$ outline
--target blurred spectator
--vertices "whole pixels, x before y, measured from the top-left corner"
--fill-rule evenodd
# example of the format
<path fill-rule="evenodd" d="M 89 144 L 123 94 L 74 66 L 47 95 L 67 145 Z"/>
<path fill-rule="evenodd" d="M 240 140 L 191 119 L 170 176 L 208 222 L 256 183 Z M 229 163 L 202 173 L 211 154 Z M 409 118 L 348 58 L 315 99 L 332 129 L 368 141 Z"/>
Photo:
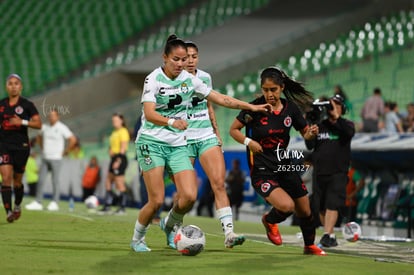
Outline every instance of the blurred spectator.
<path fill-rule="evenodd" d="M 244 189 L 244 184 L 246 180 L 246 176 L 244 172 L 240 169 L 240 160 L 235 158 L 232 162 L 232 167 L 228 174 L 226 178 L 226 182 L 228 187 L 228 193 L 230 201 L 230 205 L 235 208 L 235 220 L 239 220 L 239 209 L 243 202 L 244 197 L 243 193 Z"/>
<path fill-rule="evenodd" d="M 101 173 L 97 158 L 94 156 L 92 156 L 86 168 L 85 169 L 82 179 L 82 184 L 83 192 L 82 201 L 83 201 L 88 197 L 92 195 L 94 195 L 97 184 L 100 182 L 101 178 Z"/>
<path fill-rule="evenodd" d="M 380 131 L 378 125 L 381 118 L 384 114 L 384 102 L 382 98 L 380 88 L 374 88 L 373 95 L 368 98 L 365 102 L 361 111 L 361 116 L 363 124 L 362 128 L 362 132 L 372 133 Z"/>
<path fill-rule="evenodd" d="M 210 217 L 214 217 L 214 211 L 213 213 L 214 203 L 214 194 L 211 187 L 210 181 L 209 181 L 207 177 L 201 187 L 201 196 L 200 196 L 197 208 L 197 214 L 198 216 L 202 216 L 204 212 L 204 208 L 206 208 L 208 213 L 209 218 Z"/>
<path fill-rule="evenodd" d="M 401 119 L 399 117 L 397 113 L 398 108 L 396 103 L 394 102 L 386 102 L 384 106 L 385 106 L 384 131 L 387 133 L 402 133 L 403 131 Z"/>
<path fill-rule="evenodd" d="M 85 154 L 81 146 L 79 137 L 76 137 L 76 141 L 74 145 L 70 151 L 68 155 L 70 158 L 75 159 L 83 159 L 85 156 Z"/>
<path fill-rule="evenodd" d="M 357 170 L 351 165 L 348 172 L 348 181 L 346 187 L 346 198 L 345 205 L 340 211 L 342 215 L 338 222 L 336 226 L 340 226 L 342 222 L 348 223 L 346 222 L 356 221 L 356 216 L 358 201 L 358 194 L 361 189 L 365 186 L 365 179 L 361 175 L 358 170 Z"/>
<path fill-rule="evenodd" d="M 404 132 L 413 132 L 414 130 L 414 102 L 410 102 L 412 103 L 407 104 L 406 110 L 406 114 L 403 115 L 402 120 L 402 124 Z"/>
<path fill-rule="evenodd" d="M 36 192 L 36 200 L 25 206 L 26 210 L 43 210 L 42 200 L 44 195 L 43 190 L 49 171 L 51 172 L 52 178 L 53 195 L 52 200 L 46 208 L 50 211 L 58 211 L 59 207 L 58 203 L 60 199 L 60 173 L 62 166 L 62 158 L 70 152 L 76 142 L 76 138 L 70 129 L 65 124 L 61 122 L 57 109 L 54 109 L 49 112 L 48 117 L 49 123 L 42 124 L 41 133 L 37 136 L 38 140 L 37 143 L 42 147 L 42 163 L 40 168 L 39 181 Z"/>
<path fill-rule="evenodd" d="M 26 181 L 28 185 L 29 189 L 29 196 L 34 197 L 36 196 L 37 184 L 38 184 L 39 176 L 39 167 L 37 163 L 36 157 L 36 153 L 32 150 L 30 154 L 26 165 L 25 172 Z"/>

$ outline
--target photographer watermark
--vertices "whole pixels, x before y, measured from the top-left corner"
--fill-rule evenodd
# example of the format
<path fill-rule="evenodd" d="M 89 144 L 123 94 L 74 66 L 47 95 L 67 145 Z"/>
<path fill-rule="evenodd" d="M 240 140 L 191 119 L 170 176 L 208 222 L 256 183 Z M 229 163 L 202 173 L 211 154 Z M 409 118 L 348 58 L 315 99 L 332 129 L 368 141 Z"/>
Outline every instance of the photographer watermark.
<path fill-rule="evenodd" d="M 61 116 L 70 114 L 70 110 L 69 106 L 65 105 L 49 104 L 48 105 L 46 101 L 47 99 L 46 96 L 43 100 L 41 107 L 42 108 L 42 112 L 45 117 L 52 111 L 57 111 L 57 113 Z"/>
<path fill-rule="evenodd" d="M 275 151 L 278 161 L 281 162 L 285 160 L 292 160 L 293 162 L 297 162 L 301 161 L 305 158 L 304 156 L 304 152 L 301 150 L 290 149 L 280 148 L 280 143 L 279 143 L 276 150 Z M 288 163 L 290 164 L 277 164 L 277 168 L 275 172 L 305 172 L 310 168 L 310 164 L 292 163 Z"/>

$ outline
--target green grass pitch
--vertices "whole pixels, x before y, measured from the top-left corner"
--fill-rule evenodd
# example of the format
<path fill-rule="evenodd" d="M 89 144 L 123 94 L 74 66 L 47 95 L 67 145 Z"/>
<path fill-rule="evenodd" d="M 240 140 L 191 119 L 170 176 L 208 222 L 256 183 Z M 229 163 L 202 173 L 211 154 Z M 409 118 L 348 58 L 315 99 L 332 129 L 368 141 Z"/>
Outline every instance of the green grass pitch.
<path fill-rule="evenodd" d="M 146 240 L 152 251 L 147 253 L 135 253 L 129 247 L 138 210 L 128 208 L 126 216 L 101 216 L 94 213 L 89 213 L 83 204 L 77 203 L 74 212 L 69 212 L 65 209 L 57 212 L 23 210 L 21 219 L 10 224 L 6 222 L 5 215 L 0 215 L 0 274 L 112 274 L 261 274 L 410 274 L 414 273 L 414 265 L 409 261 L 400 261 L 387 254 L 388 248 L 383 254 L 373 256 L 372 253 L 360 253 L 358 245 L 363 249 L 365 245 L 341 243 L 341 250 L 330 250 L 327 257 L 302 255 L 302 240 L 296 238 L 296 233 L 300 232 L 299 227 L 281 226 L 281 233 L 287 241 L 281 246 L 275 246 L 267 241 L 263 227 L 260 223 L 246 222 L 235 222 L 235 232 L 246 234 L 247 240 L 243 245 L 229 249 L 224 248 L 224 239 L 219 221 L 211 218 L 186 216 L 183 223 L 198 225 L 206 234 L 206 248 L 199 255 L 191 257 L 180 255 L 177 251 L 167 248 L 164 234 L 157 225 L 152 225 L 147 234 Z M 399 245 L 395 250 L 414 258 L 414 243 Z M 375 243 L 368 251 L 375 250 Z"/>

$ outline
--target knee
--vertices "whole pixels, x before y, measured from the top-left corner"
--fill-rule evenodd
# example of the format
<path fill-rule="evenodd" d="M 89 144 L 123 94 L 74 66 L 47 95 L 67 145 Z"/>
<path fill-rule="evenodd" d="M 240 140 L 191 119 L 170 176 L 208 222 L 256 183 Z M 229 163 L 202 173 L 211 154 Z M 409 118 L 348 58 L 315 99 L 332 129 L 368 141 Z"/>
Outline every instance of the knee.
<path fill-rule="evenodd" d="M 11 176 L 6 176 L 8 177 L 3 176 L 2 181 L 2 185 L 7 186 L 11 186 L 13 181 Z"/>
<path fill-rule="evenodd" d="M 310 212 L 310 208 L 309 210 L 300 210 L 296 211 L 296 213 L 297 217 L 302 218 L 306 218 L 312 215 L 311 210 Z"/>
<path fill-rule="evenodd" d="M 162 207 L 164 203 L 164 199 L 162 198 L 148 198 L 148 202 L 146 203 L 154 210 L 152 211 L 157 211 Z"/>
<path fill-rule="evenodd" d="M 312 215 L 312 211 L 311 211 L 310 207 L 304 206 L 306 207 L 297 207 L 296 211 L 296 215 L 300 218 L 304 218 L 308 217 Z"/>
<path fill-rule="evenodd" d="M 186 192 L 182 194 L 179 194 L 179 200 L 180 200 L 182 204 L 187 205 L 194 205 L 197 199 L 197 193 L 195 192 Z"/>
<path fill-rule="evenodd" d="M 213 190 L 215 194 L 219 194 L 226 193 L 226 187 L 225 189 L 224 179 L 215 179 L 217 180 L 212 180 L 211 183 L 212 190 Z"/>
<path fill-rule="evenodd" d="M 278 207 L 277 209 L 282 212 L 285 213 L 293 213 L 295 210 L 295 206 L 293 201 L 289 201 L 284 203 L 279 206 Z"/>

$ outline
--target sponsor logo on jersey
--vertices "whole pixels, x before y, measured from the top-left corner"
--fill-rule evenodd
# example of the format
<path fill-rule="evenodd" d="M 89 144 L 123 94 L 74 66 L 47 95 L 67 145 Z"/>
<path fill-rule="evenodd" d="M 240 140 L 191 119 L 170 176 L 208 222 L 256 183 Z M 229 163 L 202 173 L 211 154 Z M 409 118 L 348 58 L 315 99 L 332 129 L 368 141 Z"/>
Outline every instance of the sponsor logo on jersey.
<path fill-rule="evenodd" d="M 331 132 L 321 132 L 323 133 L 319 133 L 317 139 L 320 140 L 337 140 L 339 139 L 339 135 L 335 134 Z"/>

